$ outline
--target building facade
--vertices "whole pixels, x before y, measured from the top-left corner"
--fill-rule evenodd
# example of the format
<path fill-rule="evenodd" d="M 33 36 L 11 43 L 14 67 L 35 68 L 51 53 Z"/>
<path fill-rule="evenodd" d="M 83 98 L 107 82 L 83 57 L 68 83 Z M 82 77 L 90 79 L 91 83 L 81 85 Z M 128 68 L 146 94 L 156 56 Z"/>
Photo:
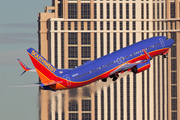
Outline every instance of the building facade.
<path fill-rule="evenodd" d="M 158 56 L 152 59 L 150 69 L 138 74 L 131 73 L 128 75 L 118 79 L 116 82 L 111 82 L 109 86 L 105 86 L 100 89 L 97 88 L 104 83 L 98 81 L 87 86 L 75 89 L 55 92 L 39 90 L 40 97 L 39 100 L 39 119 L 44 120 L 128 120 L 180 120 L 180 56 L 180 1 L 178 0 L 173 1 L 167 0 L 85 0 L 52 0 L 52 6 L 45 7 L 44 13 L 38 13 L 38 36 L 39 52 L 55 66 L 60 69 L 67 68 L 73 68 L 82 64 L 87 61 L 96 59 L 109 53 L 130 45 L 139 41 L 155 36 L 166 36 L 175 40 L 175 42 L 168 54 L 168 58 L 163 58 L 163 56 Z M 109 77 L 108 81 L 112 81 Z"/>

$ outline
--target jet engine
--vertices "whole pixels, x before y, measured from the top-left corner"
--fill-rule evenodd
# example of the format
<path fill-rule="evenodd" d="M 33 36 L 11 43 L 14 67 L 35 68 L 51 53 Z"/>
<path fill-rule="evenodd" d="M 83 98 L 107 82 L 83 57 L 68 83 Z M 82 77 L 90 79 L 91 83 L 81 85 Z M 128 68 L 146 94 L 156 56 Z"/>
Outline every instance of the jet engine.
<path fill-rule="evenodd" d="M 149 67 L 150 69 L 150 60 L 147 61 L 147 62 L 139 64 L 132 69 L 131 71 L 134 73 L 138 73 L 148 69 Z"/>

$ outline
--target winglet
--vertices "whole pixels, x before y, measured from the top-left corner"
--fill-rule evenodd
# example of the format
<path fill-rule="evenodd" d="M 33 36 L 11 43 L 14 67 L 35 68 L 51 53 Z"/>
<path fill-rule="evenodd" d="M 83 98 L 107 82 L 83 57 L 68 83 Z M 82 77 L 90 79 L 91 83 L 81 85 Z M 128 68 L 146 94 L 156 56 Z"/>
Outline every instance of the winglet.
<path fill-rule="evenodd" d="M 21 75 L 21 76 L 27 71 L 32 70 L 26 66 L 20 59 L 17 59 L 20 64 L 24 70 L 24 71 Z"/>
<path fill-rule="evenodd" d="M 151 59 L 151 57 L 148 52 L 144 49 L 143 50 L 143 51 L 145 55 L 146 59 Z"/>

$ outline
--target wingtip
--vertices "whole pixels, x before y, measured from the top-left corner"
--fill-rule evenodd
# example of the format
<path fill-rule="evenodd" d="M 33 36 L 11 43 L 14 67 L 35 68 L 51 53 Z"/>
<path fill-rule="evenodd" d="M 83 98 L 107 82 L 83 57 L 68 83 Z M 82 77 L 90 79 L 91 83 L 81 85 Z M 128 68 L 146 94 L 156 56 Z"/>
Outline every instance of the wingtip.
<path fill-rule="evenodd" d="M 23 73 L 19 76 L 21 76 L 27 71 L 23 71 Z"/>

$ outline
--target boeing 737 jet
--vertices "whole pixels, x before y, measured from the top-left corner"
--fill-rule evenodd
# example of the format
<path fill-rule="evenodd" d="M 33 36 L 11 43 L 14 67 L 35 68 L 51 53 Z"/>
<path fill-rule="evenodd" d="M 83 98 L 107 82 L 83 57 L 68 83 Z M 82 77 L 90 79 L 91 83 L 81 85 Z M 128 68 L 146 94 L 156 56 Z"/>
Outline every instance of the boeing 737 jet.
<path fill-rule="evenodd" d="M 35 50 L 32 48 L 27 49 L 27 51 L 33 64 L 35 68 L 35 70 L 29 68 L 18 59 L 19 63 L 23 67 L 24 71 L 22 74 L 27 71 L 36 71 L 39 76 L 41 83 L 37 83 L 28 85 L 20 85 L 23 86 L 32 86 L 36 85 L 41 87 L 44 90 L 52 90 L 54 91 L 59 90 L 70 89 L 79 87 L 84 86 L 91 83 L 101 79 L 104 82 L 106 82 L 108 77 L 112 78 L 113 81 L 117 80 L 118 76 L 122 73 L 126 71 L 131 71 L 136 74 L 145 70 L 149 68 L 150 66 L 150 60 L 154 57 L 160 55 L 164 55 L 162 56 L 166 57 L 169 49 L 170 49 L 174 42 L 174 40 L 168 38 L 163 36 L 156 36 L 158 37 L 153 37 L 136 43 L 116 51 L 111 53 L 92 61 L 88 61 L 84 63 L 84 64 L 73 69 L 58 69 L 56 68 L 52 65 L 42 56 Z"/>

